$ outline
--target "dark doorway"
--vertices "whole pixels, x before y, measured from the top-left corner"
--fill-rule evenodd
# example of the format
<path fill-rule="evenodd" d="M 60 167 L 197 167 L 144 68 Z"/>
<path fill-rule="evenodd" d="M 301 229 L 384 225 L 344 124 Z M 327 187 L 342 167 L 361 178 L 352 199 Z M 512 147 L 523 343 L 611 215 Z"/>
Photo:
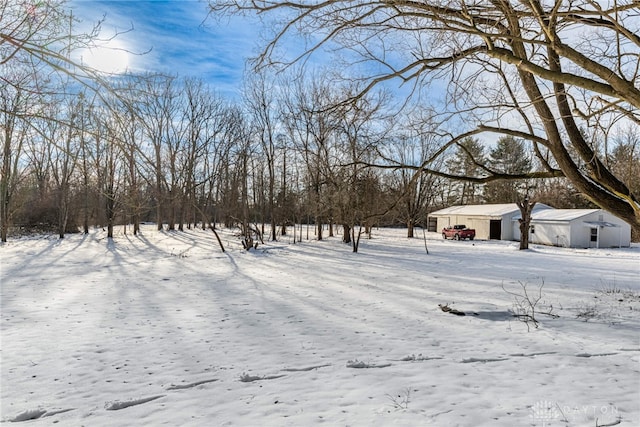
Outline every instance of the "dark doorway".
<path fill-rule="evenodd" d="M 591 228 L 590 231 L 590 242 L 589 247 L 593 247 L 598 248 L 599 246 L 599 232 L 598 228 Z"/>
<path fill-rule="evenodd" d="M 500 240 L 501 238 L 501 220 L 490 220 L 490 232 L 489 239 L 496 240 Z"/>
<path fill-rule="evenodd" d="M 428 217 L 428 226 L 427 231 L 432 232 L 436 232 L 438 231 L 437 226 L 437 218 L 435 217 Z"/>

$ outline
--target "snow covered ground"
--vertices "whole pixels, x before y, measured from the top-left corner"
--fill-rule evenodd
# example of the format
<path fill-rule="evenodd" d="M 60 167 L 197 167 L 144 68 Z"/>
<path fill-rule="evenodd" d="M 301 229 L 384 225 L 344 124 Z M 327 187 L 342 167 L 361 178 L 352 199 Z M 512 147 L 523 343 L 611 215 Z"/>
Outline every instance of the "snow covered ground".
<path fill-rule="evenodd" d="M 24 421 L 22 425 L 107 426 L 562 426 L 640 426 L 640 248 L 576 250 L 537 246 L 518 252 L 516 242 L 445 242 L 436 234 L 426 235 L 430 254 L 426 255 L 422 238 L 404 239 L 406 230 L 374 230 L 372 240 L 364 240 L 357 255 L 337 237 L 292 245 L 289 235 L 246 253 L 230 232 L 222 234 L 229 251 L 221 253 L 211 231 L 159 232 L 146 225 L 140 237 L 120 234 L 110 243 L 100 229 L 87 236 L 70 235 L 62 241 L 54 237 L 14 239 L 1 247 L 1 423 Z M 520 296 L 525 288 L 532 302 L 541 295 L 534 314 L 540 327 L 512 316 L 527 305 Z M 466 312 L 464 317 L 441 311 L 438 304 Z"/>

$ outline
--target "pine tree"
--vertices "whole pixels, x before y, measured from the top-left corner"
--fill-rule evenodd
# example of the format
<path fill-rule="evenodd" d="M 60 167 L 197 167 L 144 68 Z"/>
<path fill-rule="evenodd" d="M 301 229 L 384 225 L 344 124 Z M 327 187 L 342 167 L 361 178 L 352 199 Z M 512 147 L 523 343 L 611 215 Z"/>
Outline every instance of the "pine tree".
<path fill-rule="evenodd" d="M 525 145 L 523 141 L 510 136 L 506 136 L 499 139 L 495 148 L 490 151 L 488 164 L 490 168 L 498 174 L 513 175 L 523 174 L 529 172 L 532 166 L 530 158 L 526 152 Z M 509 203 L 519 201 L 519 188 L 524 184 L 523 180 L 498 180 L 486 184 L 484 188 L 484 201 L 488 203 Z"/>

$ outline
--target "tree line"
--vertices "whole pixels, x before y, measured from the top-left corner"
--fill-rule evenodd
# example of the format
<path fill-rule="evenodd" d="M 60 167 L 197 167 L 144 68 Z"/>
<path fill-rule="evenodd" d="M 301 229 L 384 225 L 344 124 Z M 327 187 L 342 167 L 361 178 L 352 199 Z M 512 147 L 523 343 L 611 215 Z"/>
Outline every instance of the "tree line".
<path fill-rule="evenodd" d="M 27 229 L 54 229 L 62 239 L 67 232 L 88 232 L 91 226 L 103 227 L 113 237 L 113 226 L 126 224 L 135 236 L 142 221 L 151 221 L 169 230 L 221 224 L 240 228 L 246 236 L 270 223 L 268 239 L 276 240 L 276 232 L 286 233 L 286 225 L 297 223 L 317 224 L 316 237 L 323 239 L 323 223 L 341 225 L 344 242 L 351 243 L 364 228 L 377 224 L 412 226 L 425 223 L 427 212 L 453 204 L 502 203 L 519 201 L 527 192 L 556 207 L 581 207 L 589 203 L 561 178 L 536 182 L 528 178 L 492 181 L 484 183 L 451 178 L 457 176 L 481 179 L 488 176 L 483 164 L 491 164 L 491 172 L 518 176 L 540 167 L 522 139 L 502 136 L 488 152 L 478 139 L 468 137 L 442 157 L 437 173 L 411 171 L 385 163 L 393 168 L 371 167 L 391 158 L 406 164 L 416 164 L 442 147 L 443 141 L 425 118 L 388 116 L 383 93 L 372 93 L 343 108 L 331 108 L 343 90 L 327 79 L 300 76 L 293 85 L 280 85 L 277 80 L 254 74 L 247 84 L 242 102 L 230 103 L 199 79 L 149 75 L 120 79 L 109 97 L 65 91 L 37 95 L 6 86 L 0 92 L 3 108 L 3 180 L 4 198 L 3 239 L 7 237 L 10 224 Z M 638 164 L 637 145 L 635 140 L 615 144 L 610 163 L 623 172 L 631 160 Z"/>
<path fill-rule="evenodd" d="M 274 240 L 292 224 L 306 223 L 316 225 L 316 238 L 323 239 L 323 224 L 330 224 L 329 235 L 335 234 L 334 225 L 342 228 L 342 239 L 356 250 L 361 234 L 374 224 L 406 225 L 410 237 L 416 224 L 426 226 L 427 212 L 454 204 L 519 202 L 527 197 L 560 208 L 598 206 L 608 208 L 639 229 L 634 221 L 640 182 L 640 134 L 633 125 L 603 128 L 603 121 L 589 122 L 557 143 L 538 131 L 555 132 L 548 122 L 541 128 L 530 118 L 544 109 L 539 100 L 525 106 L 513 91 L 499 92 L 503 100 L 492 111 L 506 109 L 529 127 L 529 133 L 478 119 L 486 105 L 458 109 L 457 116 L 424 105 L 422 98 L 398 111 L 392 92 L 327 68 L 317 71 L 291 66 L 280 72 L 258 67 L 247 75 L 240 99 L 224 99 L 208 84 L 196 78 L 153 74 L 106 76 L 75 63 L 65 51 L 91 40 L 92 34 L 70 35 L 62 2 L 43 3 L 36 14 L 6 3 L 2 15 L 0 113 L 2 151 L 0 184 L 2 241 L 19 229 L 54 229 L 62 239 L 66 233 L 104 227 L 111 238 L 115 225 L 124 225 L 127 232 L 138 234 L 140 222 L 150 221 L 171 231 L 199 226 L 214 229 L 216 224 L 239 228 L 247 247 L 264 236 L 265 224 L 270 224 L 268 239 Z M 482 65 L 505 83 L 510 81 L 504 71 L 486 62 Z M 456 131 L 461 116 L 478 126 L 466 131 Z M 350 9 L 326 10 L 317 5 L 312 11 L 331 14 Z M 59 49 L 45 54 L 35 47 L 55 45 Z M 635 110 L 619 113 L 634 120 Z M 610 108 L 619 110 L 628 105 L 621 101 Z M 460 92 L 455 102 L 471 99 Z M 225 11 L 238 5 L 234 3 L 220 5 Z M 479 139 L 490 129 L 495 137 Z"/>
<path fill-rule="evenodd" d="M 450 145 L 458 145 L 465 137 L 490 134 L 524 139 L 543 167 L 527 176 L 533 178 L 565 176 L 575 189 L 595 204 L 627 221 L 636 234 L 640 233 L 640 202 L 637 191 L 638 172 L 635 168 L 631 180 L 610 164 L 614 140 L 624 127 L 637 129 L 640 118 L 640 23 L 637 18 L 638 2 L 634 0 L 601 1 L 589 0 L 559 2 L 503 0 L 347 1 L 315 2 L 298 1 L 208 0 L 214 16 L 254 14 L 273 28 L 272 35 L 255 61 L 255 67 L 286 68 L 317 56 L 325 48 L 344 57 L 341 73 L 362 83 L 361 90 L 355 98 L 389 82 L 399 82 L 412 88 L 408 97 L 418 101 L 427 99 L 434 89 L 444 90 L 444 95 L 436 102 L 427 101 L 450 126 L 446 130 Z M 518 177 L 492 170 L 490 164 L 484 164 L 485 178 L 470 180 L 477 183 Z M 441 150 L 418 165 L 401 165 L 413 170 L 434 171 L 433 163 L 445 150 Z M 305 37 L 306 43 L 289 56 L 291 38 Z"/>

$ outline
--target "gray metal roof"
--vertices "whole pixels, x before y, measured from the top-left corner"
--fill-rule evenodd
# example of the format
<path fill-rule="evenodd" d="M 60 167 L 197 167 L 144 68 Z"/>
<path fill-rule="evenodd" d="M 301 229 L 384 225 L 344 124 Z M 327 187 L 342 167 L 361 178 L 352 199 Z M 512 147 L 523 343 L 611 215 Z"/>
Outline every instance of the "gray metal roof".
<path fill-rule="evenodd" d="M 542 221 L 571 221 L 578 218 L 592 214 L 596 212 L 600 211 L 600 209 L 550 209 L 548 210 L 538 211 L 532 213 L 532 219 Z"/>
<path fill-rule="evenodd" d="M 510 203 L 508 204 L 494 204 L 472 205 L 461 205 L 453 206 L 436 211 L 429 214 L 431 216 L 465 215 L 472 216 L 483 216 L 500 217 L 507 214 L 515 213 L 519 213 L 519 209 L 516 203 Z M 549 206 L 538 202 L 534 207 L 534 211 L 545 210 L 554 210 Z"/>

